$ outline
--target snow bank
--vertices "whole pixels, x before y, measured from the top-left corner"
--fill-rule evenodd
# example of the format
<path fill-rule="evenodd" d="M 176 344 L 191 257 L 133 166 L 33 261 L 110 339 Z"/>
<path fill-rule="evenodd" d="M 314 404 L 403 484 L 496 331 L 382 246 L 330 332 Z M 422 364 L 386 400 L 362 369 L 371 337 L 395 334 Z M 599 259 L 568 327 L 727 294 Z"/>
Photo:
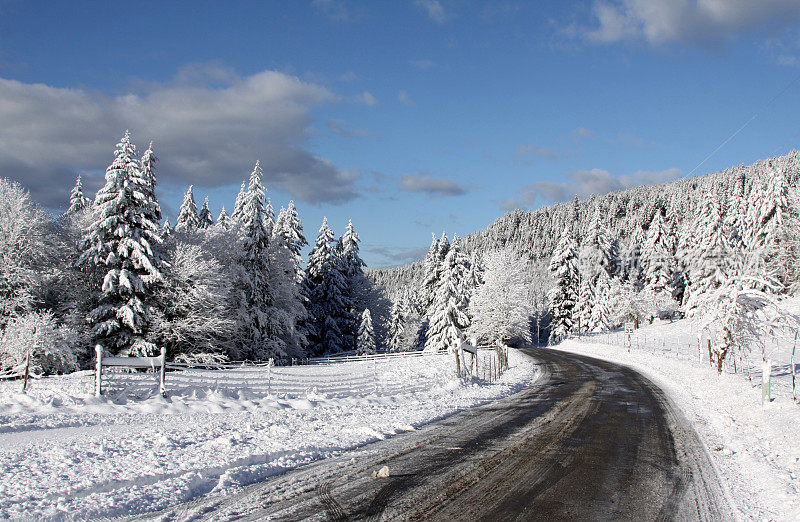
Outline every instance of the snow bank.
<path fill-rule="evenodd" d="M 207 494 L 221 494 L 315 460 L 407 431 L 462 410 L 507 396 L 535 381 L 539 372 L 530 359 L 511 350 L 511 368 L 496 383 L 454 381 L 451 356 L 440 356 L 362 363 L 345 363 L 322 367 L 307 366 L 277 369 L 271 395 L 261 384 L 238 390 L 230 385 L 240 379 L 227 379 L 221 371 L 216 382 L 201 386 L 173 388 L 166 400 L 157 395 L 137 401 L 122 395 L 93 398 L 91 371 L 33 381 L 27 395 L 17 394 L 19 382 L 0 382 L 0 518 L 62 518 L 93 519 L 154 511 Z"/>
<path fill-rule="evenodd" d="M 695 427 L 732 495 L 732 499 L 746 519 L 798 520 L 800 514 L 800 407 L 791 398 L 791 377 L 787 364 L 778 364 L 773 368 L 772 379 L 773 402 L 761 407 L 760 366 L 754 362 L 751 382 L 745 373 L 719 375 L 707 362 L 707 354 L 698 345 L 698 326 L 687 320 L 645 326 L 634 333 L 629 353 L 623 332 L 567 340 L 555 348 L 625 364 L 643 373 L 664 389 Z M 769 346 L 769 356 L 778 361 L 788 361 L 794 341 L 788 339 Z M 789 302 L 788 306 L 797 307 L 797 302 Z"/>

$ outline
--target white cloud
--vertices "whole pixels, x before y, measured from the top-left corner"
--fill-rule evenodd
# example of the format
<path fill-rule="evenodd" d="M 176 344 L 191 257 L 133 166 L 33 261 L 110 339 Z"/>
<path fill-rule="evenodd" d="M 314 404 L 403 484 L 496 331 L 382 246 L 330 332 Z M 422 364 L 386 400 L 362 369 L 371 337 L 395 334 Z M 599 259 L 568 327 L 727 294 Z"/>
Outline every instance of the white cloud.
<path fill-rule="evenodd" d="M 400 90 L 398 96 L 398 101 L 403 104 L 408 106 L 412 106 L 415 105 L 415 102 L 405 90 Z"/>
<path fill-rule="evenodd" d="M 682 173 L 680 169 L 672 168 L 661 171 L 646 171 L 640 170 L 628 175 L 616 176 L 605 170 L 596 168 L 589 170 L 579 170 L 567 174 L 565 182 L 538 181 L 522 187 L 518 192 L 518 197 L 501 202 L 501 207 L 505 210 L 517 208 L 531 207 L 537 204 L 566 201 L 574 197 L 585 198 L 595 194 L 599 195 L 631 188 L 636 186 L 658 184 L 672 181 L 680 177 Z"/>
<path fill-rule="evenodd" d="M 595 27 L 576 30 L 590 42 L 605 43 L 626 40 L 643 40 L 655 46 L 674 42 L 707 45 L 718 45 L 740 34 L 760 31 L 771 32 L 793 24 L 800 20 L 800 3 L 796 0 L 621 0 L 613 2 L 602 0 L 594 0 L 593 13 L 596 23 Z"/>
<path fill-rule="evenodd" d="M 439 0 L 417 0 L 415 3 L 423 8 L 431 19 L 440 24 L 444 23 L 446 19 L 444 8 Z"/>
<path fill-rule="evenodd" d="M 358 101 L 369 106 L 373 106 L 379 104 L 378 99 L 369 92 L 365 90 L 362 94 L 357 97 Z"/>
<path fill-rule="evenodd" d="M 131 129 L 135 142 L 143 146 L 151 139 L 155 141 L 159 181 L 183 186 L 191 183 L 209 187 L 237 184 L 248 175 L 256 159 L 261 159 L 267 186 L 285 190 L 295 198 L 314 203 L 341 203 L 356 197 L 353 173 L 343 172 L 326 159 L 318 157 L 305 149 L 313 107 L 336 100 L 336 96 L 324 88 L 275 71 L 266 71 L 244 78 L 235 77 L 212 68 L 196 67 L 179 72 L 174 81 L 166 84 L 149 84 L 145 92 L 110 96 L 83 89 L 67 89 L 0 78 L 0 175 L 17 179 L 29 188 L 36 199 L 51 207 L 62 207 L 77 172 L 91 172 L 84 179 L 88 189 L 96 189 L 102 181 L 101 173 L 112 159 L 114 145 L 126 129 Z M 213 86 L 196 81 L 202 77 L 214 82 Z"/>
<path fill-rule="evenodd" d="M 401 190 L 411 192 L 426 193 L 428 197 L 445 196 L 455 196 L 462 195 L 467 193 L 467 189 L 448 179 L 431 177 L 425 172 L 420 173 L 402 174 L 399 186 Z"/>
<path fill-rule="evenodd" d="M 341 136 L 349 138 L 366 134 L 364 130 L 359 129 L 350 127 L 347 123 L 341 120 L 335 119 L 329 119 L 327 122 L 328 127 L 335 133 Z"/>
<path fill-rule="evenodd" d="M 350 17 L 349 13 L 343 1 L 337 0 L 312 0 L 312 6 L 317 13 L 318 14 L 323 15 L 334 21 L 348 21 Z"/>

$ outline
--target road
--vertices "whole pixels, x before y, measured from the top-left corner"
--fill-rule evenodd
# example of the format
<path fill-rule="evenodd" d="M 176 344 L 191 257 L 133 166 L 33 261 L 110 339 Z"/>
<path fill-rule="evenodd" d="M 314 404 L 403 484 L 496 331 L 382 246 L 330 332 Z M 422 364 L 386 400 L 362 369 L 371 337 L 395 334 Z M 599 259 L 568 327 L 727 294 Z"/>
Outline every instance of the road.
<path fill-rule="evenodd" d="M 411 432 L 352 451 L 334 459 L 322 461 L 248 487 L 228 497 L 205 498 L 145 517 L 163 520 L 261 520 L 267 518 L 278 520 L 559 520 L 729 520 L 736 517 L 726 501 L 713 467 L 695 432 L 658 387 L 631 369 L 593 358 L 551 350 L 525 350 L 540 363 L 544 375 L 534 386 L 503 400 L 465 411 Z M 387 465 L 391 476 L 385 479 L 373 478 L 372 472 Z"/>

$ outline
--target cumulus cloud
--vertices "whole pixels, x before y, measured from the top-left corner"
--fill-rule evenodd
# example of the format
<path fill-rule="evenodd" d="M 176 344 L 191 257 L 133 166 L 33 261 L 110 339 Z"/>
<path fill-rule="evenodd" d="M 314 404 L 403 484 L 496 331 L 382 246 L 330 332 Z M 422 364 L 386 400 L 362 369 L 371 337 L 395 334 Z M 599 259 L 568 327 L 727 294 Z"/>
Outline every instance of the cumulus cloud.
<path fill-rule="evenodd" d="M 415 102 L 405 90 L 400 90 L 398 96 L 398 101 L 403 104 L 408 106 L 412 106 L 415 105 Z"/>
<path fill-rule="evenodd" d="M 517 197 L 502 202 L 500 206 L 505 210 L 528 207 L 549 202 L 561 202 L 569 200 L 576 195 L 582 199 L 594 194 L 600 195 L 608 193 L 627 189 L 637 186 L 665 183 L 679 178 L 682 174 L 681 169 L 671 168 L 661 171 L 646 171 L 640 170 L 628 175 L 616 176 L 605 170 L 596 168 L 589 170 L 579 170 L 567 174 L 565 182 L 539 181 L 526 185 L 519 190 Z"/>
<path fill-rule="evenodd" d="M 411 174 L 402 174 L 399 187 L 402 190 L 410 192 L 425 193 L 428 197 L 459 196 L 467 193 L 467 189 L 448 179 L 431 177 L 425 173 L 415 173 Z"/>
<path fill-rule="evenodd" d="M 356 98 L 359 102 L 369 106 L 373 106 L 379 103 L 377 98 L 368 91 L 365 91 Z"/>
<path fill-rule="evenodd" d="M 355 197 L 355 174 L 340 170 L 328 160 L 316 156 L 305 149 L 313 107 L 336 100 L 336 96 L 324 88 L 275 71 L 265 71 L 245 78 L 235 77 L 225 71 L 195 69 L 181 71 L 174 81 L 162 84 L 149 84 L 143 92 L 110 96 L 83 89 L 72 89 L 0 79 L 0 175 L 17 179 L 28 187 L 36 199 L 53 208 L 63 206 L 76 174 L 83 171 L 86 189 L 95 190 L 103 181 L 101 173 L 113 158 L 113 147 L 126 129 L 130 129 L 135 142 L 143 147 L 152 138 L 159 158 L 158 174 L 160 182 L 181 185 L 194 184 L 209 187 L 237 184 L 248 175 L 256 159 L 260 159 L 268 187 L 285 190 L 297 199 L 313 203 L 343 203 Z M 202 75 L 215 85 L 196 81 Z"/>
<path fill-rule="evenodd" d="M 399 264 L 403 264 L 415 261 L 423 258 L 428 250 L 428 246 L 416 248 L 392 247 L 374 247 L 366 250 L 369 252 L 383 257 L 386 260 L 380 265 L 385 266 L 394 266 Z"/>
<path fill-rule="evenodd" d="M 444 8 L 439 0 L 417 0 L 416 4 L 424 9 L 429 17 L 434 21 L 440 24 L 444 23 L 446 19 Z"/>
<path fill-rule="evenodd" d="M 571 31 L 594 43 L 606 43 L 627 40 L 643 40 L 652 45 L 660 45 L 674 42 L 705 45 L 718 45 L 740 34 L 755 32 L 773 32 L 800 21 L 800 3 L 794 0 L 623 0 L 612 2 L 604 0 L 594 0 L 593 13 L 596 23 L 593 27 L 585 28 L 572 27 Z"/>

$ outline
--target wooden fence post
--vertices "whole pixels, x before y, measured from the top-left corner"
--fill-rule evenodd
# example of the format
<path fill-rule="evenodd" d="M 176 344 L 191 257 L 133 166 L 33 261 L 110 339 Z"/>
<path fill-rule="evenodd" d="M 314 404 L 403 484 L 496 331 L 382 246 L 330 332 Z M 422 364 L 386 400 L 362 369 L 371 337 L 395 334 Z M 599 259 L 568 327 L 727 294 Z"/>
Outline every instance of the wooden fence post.
<path fill-rule="evenodd" d="M 31 349 L 29 349 L 26 354 L 24 373 L 24 378 L 23 382 L 22 393 L 26 393 L 27 383 L 28 385 L 29 372 L 31 353 Z"/>
<path fill-rule="evenodd" d="M 159 391 L 162 397 L 166 397 L 165 377 L 166 369 L 166 349 L 163 345 L 161 348 L 160 358 L 161 364 L 159 378 Z"/>
<path fill-rule="evenodd" d="M 101 381 L 102 363 L 102 359 L 103 349 L 101 345 L 97 344 L 95 347 L 96 357 L 96 364 L 95 387 L 95 396 L 100 398 L 101 394 Z"/>

